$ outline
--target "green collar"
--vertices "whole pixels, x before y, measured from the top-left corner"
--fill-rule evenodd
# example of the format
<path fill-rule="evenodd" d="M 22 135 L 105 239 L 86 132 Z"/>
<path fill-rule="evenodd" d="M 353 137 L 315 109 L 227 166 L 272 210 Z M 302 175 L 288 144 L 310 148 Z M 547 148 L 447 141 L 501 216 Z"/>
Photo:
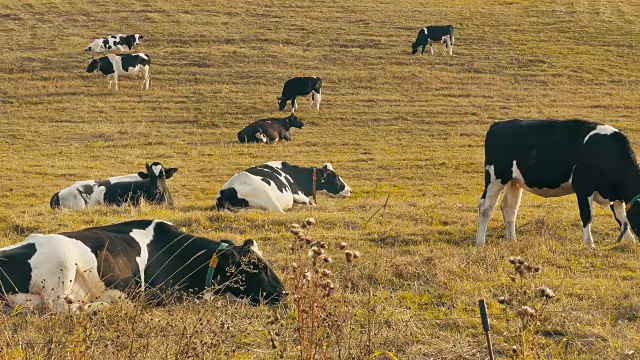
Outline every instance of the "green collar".
<path fill-rule="evenodd" d="M 211 287 L 212 283 L 213 275 L 219 261 L 218 254 L 229 245 L 225 243 L 220 243 L 219 247 L 217 248 L 212 257 L 209 263 L 209 268 L 207 274 L 205 286 L 205 290 Z"/>
<path fill-rule="evenodd" d="M 626 206 L 626 207 L 625 211 L 628 212 L 633 205 L 638 201 L 640 200 L 640 194 L 637 194 Z"/>

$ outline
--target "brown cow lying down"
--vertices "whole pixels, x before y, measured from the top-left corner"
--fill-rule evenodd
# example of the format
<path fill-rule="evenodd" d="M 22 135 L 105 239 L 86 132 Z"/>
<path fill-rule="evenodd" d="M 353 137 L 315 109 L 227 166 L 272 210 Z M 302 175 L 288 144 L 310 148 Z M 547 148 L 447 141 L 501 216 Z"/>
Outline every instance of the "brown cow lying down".
<path fill-rule="evenodd" d="M 301 129 L 305 124 L 292 114 L 284 118 L 274 118 L 262 119 L 254 122 L 238 132 L 238 140 L 242 143 L 260 142 L 267 143 L 271 143 L 280 140 L 290 140 L 290 128 L 295 127 Z"/>

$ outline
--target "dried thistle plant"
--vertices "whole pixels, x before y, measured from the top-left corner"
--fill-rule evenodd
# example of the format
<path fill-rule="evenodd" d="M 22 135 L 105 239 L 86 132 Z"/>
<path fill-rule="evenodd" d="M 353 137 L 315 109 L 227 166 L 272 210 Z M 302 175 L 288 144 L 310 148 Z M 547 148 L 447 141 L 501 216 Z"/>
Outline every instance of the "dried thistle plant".
<path fill-rule="evenodd" d="M 347 245 L 344 241 L 332 245 L 325 241 L 315 240 L 309 235 L 313 228 L 317 226 L 317 221 L 310 217 L 299 223 L 290 224 L 289 231 L 292 235 L 291 242 L 289 247 L 291 259 L 287 279 L 291 293 L 289 297 L 291 304 L 289 318 L 295 318 L 294 334 L 293 339 L 287 339 L 296 345 L 297 356 L 302 359 L 333 358 L 328 353 L 330 347 L 334 349 L 341 345 L 335 343 L 341 338 L 335 335 L 344 330 L 345 316 L 344 311 L 336 311 L 344 303 L 342 299 L 337 298 L 337 294 L 343 289 L 338 283 L 342 275 L 351 268 L 352 262 L 362 256 L 358 251 L 346 250 Z M 279 334 L 284 332 L 283 326 L 287 322 L 281 321 L 274 315 L 266 325 L 270 327 L 269 334 L 269 340 L 278 358 L 285 358 L 284 340 Z M 338 252 L 342 252 L 343 256 L 333 256 Z M 344 260 L 334 262 L 334 258 Z"/>
<path fill-rule="evenodd" d="M 520 344 L 512 346 L 513 356 L 527 358 L 531 356 L 538 356 L 536 337 L 536 331 L 543 323 L 545 319 L 543 315 L 545 310 L 556 298 L 555 292 L 547 286 L 535 286 L 536 275 L 541 272 L 541 267 L 526 261 L 521 256 L 511 256 L 508 260 L 512 267 L 512 273 L 508 274 L 511 285 L 502 296 L 497 297 L 497 302 L 503 307 L 503 311 L 508 315 L 514 314 L 518 319 L 517 328 L 513 339 Z"/>

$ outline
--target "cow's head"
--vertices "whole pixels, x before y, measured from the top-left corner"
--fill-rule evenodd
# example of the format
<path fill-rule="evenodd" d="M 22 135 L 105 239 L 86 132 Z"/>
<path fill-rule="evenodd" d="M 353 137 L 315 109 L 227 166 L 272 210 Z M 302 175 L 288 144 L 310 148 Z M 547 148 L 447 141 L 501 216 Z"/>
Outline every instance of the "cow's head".
<path fill-rule="evenodd" d="M 171 194 L 167 185 L 166 180 L 174 174 L 177 169 L 171 172 L 169 176 L 167 174 L 170 169 L 165 169 L 160 162 L 155 162 L 150 165 L 146 163 L 146 178 L 149 181 L 152 200 L 152 203 L 162 203 L 166 202 L 168 205 L 173 206 L 173 202 Z M 144 179 L 144 173 L 141 172 L 137 174 Z"/>
<path fill-rule="evenodd" d="M 241 300 L 245 300 L 254 305 L 265 303 L 269 305 L 278 304 L 285 296 L 284 286 L 279 278 L 263 258 L 255 240 L 248 239 L 241 246 L 237 246 L 231 241 L 222 241 L 230 245 L 219 252 L 216 274 L 217 293 L 230 295 Z"/>
<path fill-rule="evenodd" d="M 293 127 L 301 129 L 304 125 L 304 124 L 298 117 L 293 114 L 292 114 L 285 118 L 287 123 L 290 126 L 288 127 Z"/>
<path fill-rule="evenodd" d="M 351 188 L 339 177 L 329 162 L 316 170 L 316 188 L 318 192 L 322 192 L 332 197 L 336 197 L 345 198 L 350 196 L 352 192 Z"/>
<path fill-rule="evenodd" d="M 631 227 L 631 229 L 636 235 L 640 236 L 640 204 L 637 200 L 627 205 L 628 209 L 626 213 L 627 218 Z"/>
<path fill-rule="evenodd" d="M 135 46 L 139 46 L 140 45 L 140 41 L 144 39 L 144 36 L 143 36 L 139 34 L 134 34 L 135 40 L 134 44 Z"/>
<path fill-rule="evenodd" d="M 170 179 L 178 170 L 178 168 L 164 168 L 165 178 L 166 179 Z M 142 172 L 138 172 L 138 176 L 142 179 L 144 180 L 149 178 L 148 172 L 144 172 L 140 171 Z M 161 165 L 162 167 L 162 164 L 158 162 L 155 162 L 151 165 Z"/>
<path fill-rule="evenodd" d="M 282 97 L 277 97 L 279 108 L 280 111 L 284 111 L 285 108 L 288 100 L 286 98 Z"/>
<path fill-rule="evenodd" d="M 100 62 L 98 59 L 92 58 L 86 70 L 89 73 L 91 73 L 99 69 L 100 67 Z"/>
<path fill-rule="evenodd" d="M 416 42 L 415 42 L 413 43 L 412 44 L 412 50 L 411 54 L 414 55 L 418 52 L 419 48 L 420 45 Z"/>

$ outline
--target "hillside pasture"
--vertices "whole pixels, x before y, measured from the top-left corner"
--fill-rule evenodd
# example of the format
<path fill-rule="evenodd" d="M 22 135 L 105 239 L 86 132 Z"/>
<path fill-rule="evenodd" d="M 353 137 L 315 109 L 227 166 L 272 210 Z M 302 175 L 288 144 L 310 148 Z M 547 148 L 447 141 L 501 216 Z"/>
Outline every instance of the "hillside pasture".
<path fill-rule="evenodd" d="M 517 242 L 506 243 L 499 207 L 490 223 L 486 248 L 474 248 L 478 201 L 483 188 L 483 137 L 491 122 L 512 118 L 581 118 L 609 123 L 627 134 L 636 150 L 640 147 L 640 3 L 633 1 L 539 0 L 362 1 L 248 1 L 236 2 L 170 1 L 112 2 L 106 7 L 94 2 L 4 0 L 0 9 L 0 109 L 0 245 L 5 246 L 23 240 L 29 233 L 68 231 L 133 219 L 158 218 L 173 222 L 192 233 L 216 239 L 256 239 L 270 262 L 291 288 L 290 224 L 312 216 L 319 222 L 310 234 L 314 239 L 333 243 L 346 242 L 363 254 L 348 271 L 335 249 L 336 298 L 327 302 L 343 325 L 341 335 L 325 339 L 327 358 L 364 359 L 379 351 L 389 351 L 400 359 L 485 359 L 486 350 L 477 308 L 478 298 L 487 298 L 496 352 L 499 358 L 615 359 L 632 358 L 640 351 L 640 270 L 638 245 L 614 243 L 620 231 L 609 209 L 596 206 L 592 230 L 597 248 L 585 250 L 575 196 L 546 200 L 525 192 L 517 221 Z M 233 305 L 222 299 L 203 304 L 177 304 L 162 308 L 115 306 L 95 316 L 1 315 L 0 352 L 2 358 L 204 358 L 271 359 L 280 351 L 287 359 L 299 356 L 295 307 L 282 308 L 284 327 L 275 351 L 266 333 L 270 310 Z M 311 167 L 330 162 L 355 193 L 348 199 L 319 198 L 316 207 L 296 207 L 284 215 L 249 209 L 235 214 L 215 212 L 215 195 L 225 181 L 239 170 L 274 159 Z M 97 179 L 137 172 L 153 160 L 180 169 L 170 181 L 175 207 L 95 208 L 77 212 L 50 210 L 48 201 L 55 192 L 77 180 Z M 320 112 L 306 110 L 308 99 L 298 98 L 303 129 L 292 129 L 293 141 L 269 145 L 237 143 L 236 132 L 259 118 L 287 115 L 275 111 L 283 82 L 292 76 L 319 76 L 324 80 Z M 106 78 L 84 72 L 92 54 L 81 51 L 95 38 L 118 33 L 143 33 L 142 51 L 151 57 L 151 90 L 142 92 L 139 79 L 120 78 L 120 92 L 108 91 Z M 531 283 L 549 286 L 558 295 L 530 333 L 521 329 L 518 317 L 503 312 L 496 299 L 512 289 L 510 256 L 520 256 L 542 267 Z M 442 55 L 442 44 L 435 45 L 435 56 L 410 56 L 411 45 L 420 26 L 451 23 L 456 29 L 453 56 Z"/>

